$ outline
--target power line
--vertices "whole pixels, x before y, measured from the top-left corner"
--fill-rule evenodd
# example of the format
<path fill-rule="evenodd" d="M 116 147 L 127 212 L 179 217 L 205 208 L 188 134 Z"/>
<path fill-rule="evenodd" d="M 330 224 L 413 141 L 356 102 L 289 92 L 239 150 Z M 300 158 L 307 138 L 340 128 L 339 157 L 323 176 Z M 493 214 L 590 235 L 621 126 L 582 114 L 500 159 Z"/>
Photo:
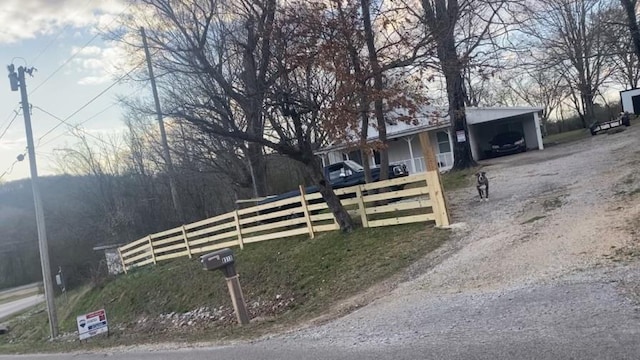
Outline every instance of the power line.
<path fill-rule="evenodd" d="M 67 31 L 72 25 L 73 24 L 69 23 L 61 29 L 51 41 L 40 51 L 32 61 L 35 64 L 40 57 L 49 49 L 51 45 L 53 45 L 63 33 Z M 77 14 L 82 10 L 86 9 L 91 5 L 92 1 L 93 0 L 88 0 L 86 6 L 80 9 L 78 9 L 67 17 L 68 20 Z"/>
<path fill-rule="evenodd" d="M 48 131 L 37 140 L 39 145 L 42 139 L 54 131 L 62 125 L 68 120 L 77 114 L 106 93 L 112 88 L 118 84 L 124 79 L 128 76 L 139 67 L 143 63 L 140 63 L 125 74 L 119 78 L 110 85 L 79 108 L 70 115 L 63 119 L 58 119 L 62 121 L 61 122 Z"/>
<path fill-rule="evenodd" d="M 5 176 L 10 175 L 14 168 L 17 163 L 23 161 L 25 157 L 27 154 L 26 150 L 24 153 L 18 155 L 16 159 L 0 176 L 0 182 Z"/>
<path fill-rule="evenodd" d="M 41 87 L 59 72 L 63 68 L 77 56 L 99 36 L 101 35 L 100 31 L 99 31 L 91 38 L 79 49 L 74 53 L 57 68 L 42 82 L 29 92 L 29 95 L 31 95 Z M 118 18 L 124 14 L 126 10 L 128 10 L 131 4 L 129 4 L 116 16 L 105 26 L 108 27 L 114 23 Z M 37 56 L 37 58 L 42 55 L 41 54 Z"/>
<path fill-rule="evenodd" d="M 0 140 L 4 137 L 8 130 L 16 119 L 19 114 L 17 110 L 16 112 L 14 109 L 14 117 L 10 120 L 8 124 L 0 135 Z"/>
<path fill-rule="evenodd" d="M 81 124 L 85 123 L 91 119 L 91 118 L 87 119 L 80 123 L 74 125 L 69 123 L 64 119 L 63 119 L 40 107 L 36 106 L 33 107 L 37 109 L 48 115 L 53 118 L 59 121 L 61 123 L 58 125 L 62 125 L 62 124 L 66 125 L 71 129 L 75 129 L 84 133 L 84 134 L 104 143 L 107 144 L 104 140 L 92 134 L 81 128 L 80 127 Z M 96 116 L 100 114 L 95 114 L 92 118 Z"/>
<path fill-rule="evenodd" d="M 70 56 L 70 57 L 51 73 L 48 77 L 29 92 L 29 95 L 31 95 L 41 87 L 48 81 L 53 77 L 63 68 L 78 55 L 80 54 L 80 52 L 84 49 L 100 35 L 100 33 L 97 33 L 77 51 Z"/>

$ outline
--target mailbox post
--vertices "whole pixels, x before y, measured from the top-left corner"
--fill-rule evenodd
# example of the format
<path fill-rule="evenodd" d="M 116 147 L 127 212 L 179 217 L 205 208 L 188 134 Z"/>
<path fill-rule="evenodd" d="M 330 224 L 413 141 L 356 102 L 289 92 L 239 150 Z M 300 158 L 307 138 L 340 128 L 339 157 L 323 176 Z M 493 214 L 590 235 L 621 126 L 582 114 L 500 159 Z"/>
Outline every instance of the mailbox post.
<path fill-rule="evenodd" d="M 221 250 L 201 256 L 200 261 L 203 265 L 205 270 L 221 270 L 225 276 L 236 316 L 238 321 L 242 325 L 249 324 L 249 317 L 240 284 L 238 275 L 234 267 L 235 260 L 232 249 L 225 248 Z"/>

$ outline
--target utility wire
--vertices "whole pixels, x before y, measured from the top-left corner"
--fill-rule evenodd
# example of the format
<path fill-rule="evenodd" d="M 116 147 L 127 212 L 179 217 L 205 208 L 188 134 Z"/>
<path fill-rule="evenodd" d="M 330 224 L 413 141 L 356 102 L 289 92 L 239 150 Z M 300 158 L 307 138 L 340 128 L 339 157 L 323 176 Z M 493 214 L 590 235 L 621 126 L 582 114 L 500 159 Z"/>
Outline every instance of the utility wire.
<path fill-rule="evenodd" d="M 33 107 L 37 109 L 48 115 L 53 118 L 59 121 L 61 126 L 63 124 L 67 126 L 71 129 L 74 129 L 80 131 L 86 135 L 95 139 L 107 145 L 113 145 L 108 143 L 102 139 L 96 136 L 81 128 L 80 127 L 81 124 L 85 123 L 95 117 L 99 115 L 99 113 L 87 119 L 80 123 L 74 125 L 67 122 L 66 120 L 59 117 L 38 106 Z M 103 110 L 102 112 L 107 111 Z"/>
<path fill-rule="evenodd" d="M 5 136 L 8 130 L 16 119 L 19 114 L 17 110 L 16 112 L 14 109 L 14 117 L 10 120 L 8 124 L 4 129 L 0 135 L 0 140 Z"/>
<path fill-rule="evenodd" d="M 48 77 L 29 92 L 29 95 L 31 95 L 41 87 L 53 77 L 78 55 L 98 37 L 102 34 L 98 31 L 94 36 L 87 41 L 80 49 L 74 53 L 49 75 Z M 116 16 L 105 26 L 108 27 L 114 23 L 120 16 L 124 14 L 126 10 L 128 10 L 131 4 L 129 4 Z"/>
<path fill-rule="evenodd" d="M 56 35 L 36 56 L 36 57 L 31 61 L 34 65 L 40 57 L 59 39 L 62 34 L 68 30 L 72 25 L 73 24 L 69 23 L 61 29 Z M 78 14 L 81 10 L 85 10 L 86 9 L 91 5 L 92 1 L 93 0 L 89 0 L 86 5 L 82 8 L 77 10 L 68 16 L 65 20 L 69 19 Z"/>
<path fill-rule="evenodd" d="M 27 155 L 27 151 L 25 150 L 23 153 L 18 155 L 16 159 L 0 176 L 0 181 L 6 176 L 10 174 L 13 170 L 16 164 L 19 162 L 23 161 L 26 155 Z"/>
<path fill-rule="evenodd" d="M 106 93 L 112 88 L 118 84 L 127 77 L 140 66 L 143 64 L 141 63 L 119 78 L 110 85 L 79 108 L 70 115 L 63 119 L 59 119 L 61 122 L 48 131 L 38 139 L 38 144 L 47 136 L 61 126 L 65 124 L 70 125 L 65 122 L 70 119 Z"/>

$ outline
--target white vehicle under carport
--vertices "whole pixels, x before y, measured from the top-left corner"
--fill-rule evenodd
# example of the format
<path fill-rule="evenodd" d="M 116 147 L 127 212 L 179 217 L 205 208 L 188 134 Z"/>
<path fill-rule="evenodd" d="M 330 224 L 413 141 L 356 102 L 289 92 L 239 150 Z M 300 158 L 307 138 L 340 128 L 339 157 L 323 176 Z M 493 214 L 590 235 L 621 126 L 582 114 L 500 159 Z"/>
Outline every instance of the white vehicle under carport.
<path fill-rule="evenodd" d="M 493 157 L 524 152 L 527 150 L 525 139 L 522 133 L 512 131 L 510 132 L 505 132 L 498 134 L 489 142 L 491 146 L 491 150 L 487 150 L 485 155 L 488 157 Z"/>

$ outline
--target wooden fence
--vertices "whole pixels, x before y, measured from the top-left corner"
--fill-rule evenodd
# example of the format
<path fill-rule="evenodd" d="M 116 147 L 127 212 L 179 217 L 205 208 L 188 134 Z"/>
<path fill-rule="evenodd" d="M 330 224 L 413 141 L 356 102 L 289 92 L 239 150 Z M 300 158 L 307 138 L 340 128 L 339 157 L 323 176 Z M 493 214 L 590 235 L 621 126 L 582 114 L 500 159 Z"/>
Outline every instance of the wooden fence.
<path fill-rule="evenodd" d="M 301 195 L 257 206 L 242 209 L 151 235 L 118 248 L 119 255 L 126 273 L 131 268 L 180 257 L 188 257 L 223 248 L 235 246 L 242 248 L 247 244 L 308 234 L 312 239 L 317 233 L 339 230 L 337 222 L 319 193 L 305 194 L 304 189 L 300 187 Z M 355 219 L 359 219 L 363 227 L 374 227 L 433 221 L 438 225 L 448 225 L 448 217 L 438 172 L 432 171 L 427 173 L 335 190 L 343 205 Z M 375 191 L 386 187 L 392 191 L 379 193 Z"/>

